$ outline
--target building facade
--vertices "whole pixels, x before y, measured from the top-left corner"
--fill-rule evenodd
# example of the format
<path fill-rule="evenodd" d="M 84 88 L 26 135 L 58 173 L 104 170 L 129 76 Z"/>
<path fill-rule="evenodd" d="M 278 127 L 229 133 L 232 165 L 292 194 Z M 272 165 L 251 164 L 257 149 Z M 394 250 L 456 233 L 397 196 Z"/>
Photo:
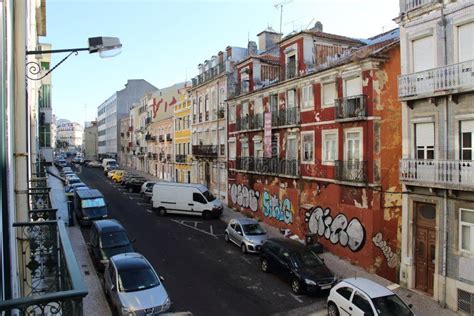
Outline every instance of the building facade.
<path fill-rule="evenodd" d="M 397 95 L 397 78 L 400 68 L 398 30 L 394 30 L 363 41 L 323 32 L 319 21 L 312 29 L 292 34 L 273 42 L 278 48 L 276 52 L 251 55 L 236 66 L 238 79 L 235 96 L 228 101 L 229 121 L 229 181 L 228 198 L 230 206 L 281 229 L 288 229 L 302 239 L 318 241 L 329 251 L 372 272 L 394 281 L 398 281 L 400 244 L 401 198 L 398 176 L 398 159 L 401 155 L 401 113 Z M 259 42 L 269 42 L 260 38 Z"/>
<path fill-rule="evenodd" d="M 198 64 L 199 75 L 192 79 L 192 86 L 190 90 L 192 106 L 192 149 L 193 161 L 192 182 L 206 185 L 213 194 L 223 201 L 227 201 L 227 170 L 226 166 L 227 160 L 227 126 L 225 102 L 234 86 L 236 78 L 234 71 L 234 64 L 247 56 L 247 48 L 229 47 L 223 52 L 219 52 L 217 56 L 212 56 L 211 60 L 207 60 L 202 64 Z"/>
<path fill-rule="evenodd" d="M 93 160 L 97 160 L 98 158 L 98 130 L 97 123 L 96 121 L 92 121 L 84 128 L 83 141 L 83 148 L 84 158 L 86 159 Z"/>
<path fill-rule="evenodd" d="M 152 94 L 145 94 L 139 101 L 135 103 L 130 111 L 130 121 L 133 127 L 132 136 L 132 147 L 131 156 L 130 163 L 131 161 L 131 166 L 137 170 L 147 172 L 149 171 L 148 154 L 149 150 L 147 146 L 146 134 L 147 132 L 146 125 L 147 127 L 147 107 L 148 103 L 152 98 Z"/>
<path fill-rule="evenodd" d="M 98 143 L 98 152 L 99 158 L 110 157 L 117 158 L 119 150 L 120 136 L 120 120 L 125 117 L 129 116 L 132 105 L 149 92 L 150 94 L 157 89 L 154 86 L 142 79 L 138 79 L 134 80 L 128 80 L 124 89 L 116 92 L 105 101 L 98 107 L 97 122 L 98 120 L 98 132 L 99 136 Z"/>
<path fill-rule="evenodd" d="M 192 170 L 191 135 L 191 99 L 186 87 L 182 89 L 179 95 L 179 100 L 174 109 L 174 151 L 175 173 L 175 181 L 182 183 L 191 183 L 192 178 L 191 175 Z"/>
<path fill-rule="evenodd" d="M 83 141 L 83 136 L 84 132 L 83 128 L 79 123 L 75 122 L 71 122 L 67 120 L 63 119 L 59 120 L 59 124 L 57 126 L 57 140 L 62 143 L 62 148 L 73 151 L 80 150 L 82 149 Z"/>
<path fill-rule="evenodd" d="M 120 153 L 118 158 L 121 164 L 125 166 L 130 166 L 130 161 L 129 163 L 131 149 L 132 147 L 131 138 L 130 134 L 131 134 L 130 128 L 131 128 L 130 120 L 130 116 L 123 118 L 120 121 Z"/>
<path fill-rule="evenodd" d="M 452 310 L 473 315 L 474 310 L 474 168 L 472 143 L 474 135 L 474 3 L 470 1 L 416 1 L 400 0 L 400 16 L 396 19 L 400 26 L 401 60 L 401 73 L 398 94 L 402 102 L 403 118 L 403 158 L 400 162 L 400 178 L 404 186 L 403 204 L 402 243 L 400 280 L 404 286 L 424 292 Z"/>

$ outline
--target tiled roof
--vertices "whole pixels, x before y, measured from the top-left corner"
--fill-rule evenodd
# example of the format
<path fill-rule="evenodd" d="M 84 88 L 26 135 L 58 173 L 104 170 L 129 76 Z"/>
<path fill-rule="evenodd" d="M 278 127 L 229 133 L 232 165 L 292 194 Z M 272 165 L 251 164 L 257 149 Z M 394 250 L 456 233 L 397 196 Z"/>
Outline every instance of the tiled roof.
<path fill-rule="evenodd" d="M 324 32 L 314 31 L 310 31 L 310 33 L 311 33 L 318 37 L 336 40 L 343 41 L 345 41 L 353 43 L 363 44 L 363 42 L 357 39 L 352 38 L 335 34 L 328 33 Z"/>

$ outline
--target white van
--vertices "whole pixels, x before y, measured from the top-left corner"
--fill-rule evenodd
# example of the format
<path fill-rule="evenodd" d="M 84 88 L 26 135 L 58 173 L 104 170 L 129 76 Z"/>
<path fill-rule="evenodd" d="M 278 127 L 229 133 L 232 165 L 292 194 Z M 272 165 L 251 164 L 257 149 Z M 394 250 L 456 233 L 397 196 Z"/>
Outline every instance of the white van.
<path fill-rule="evenodd" d="M 114 166 L 114 167 L 118 166 L 116 161 L 117 160 L 113 159 L 106 158 L 102 160 L 102 167 L 104 170 L 104 171 L 109 168 L 107 167 Z"/>
<path fill-rule="evenodd" d="M 205 218 L 217 217 L 221 215 L 223 211 L 223 205 L 221 201 L 215 197 L 208 191 L 207 187 L 201 184 L 192 184 L 168 182 L 158 182 L 153 187 L 153 193 L 151 198 L 153 210 L 154 211 L 163 216 L 169 213 L 203 216 Z"/>

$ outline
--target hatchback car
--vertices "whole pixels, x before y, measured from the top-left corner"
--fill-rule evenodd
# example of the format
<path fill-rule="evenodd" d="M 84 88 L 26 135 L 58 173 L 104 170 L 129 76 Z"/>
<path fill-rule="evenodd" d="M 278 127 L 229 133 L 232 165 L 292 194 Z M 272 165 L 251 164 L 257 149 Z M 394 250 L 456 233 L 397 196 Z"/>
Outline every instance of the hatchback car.
<path fill-rule="evenodd" d="M 113 169 L 111 170 L 106 173 L 106 177 L 109 179 L 113 179 L 112 178 L 116 172 L 121 172 L 124 170 Z"/>
<path fill-rule="evenodd" d="M 142 177 L 135 177 L 127 180 L 125 184 L 125 188 L 128 192 L 133 193 L 139 193 L 142 186 L 147 180 L 146 178 Z"/>
<path fill-rule="evenodd" d="M 410 309 L 411 305 L 407 305 L 394 293 L 385 287 L 377 283 L 367 279 L 358 277 L 354 278 L 344 279 L 332 288 L 327 300 L 328 304 L 328 313 L 330 316 L 347 315 L 361 315 L 374 316 L 378 315 L 397 316 L 410 316 L 414 315 Z"/>
<path fill-rule="evenodd" d="M 325 265 L 323 261 L 311 248 L 291 239 L 276 239 L 268 239 L 263 245 L 260 252 L 261 262 L 261 270 L 264 272 L 272 272 L 281 276 L 290 282 L 292 291 L 297 295 L 303 292 L 312 293 L 316 293 L 324 290 L 328 290 L 335 284 L 336 280 L 334 275 Z"/>
<path fill-rule="evenodd" d="M 249 252 L 251 253 L 255 253 L 260 251 L 262 243 L 268 239 L 267 233 L 260 225 L 257 221 L 252 219 L 246 218 L 241 218 L 239 219 L 234 219 L 230 221 L 224 233 L 224 237 L 227 242 L 232 242 L 241 248 L 242 252 L 245 253 Z"/>
<path fill-rule="evenodd" d="M 105 290 L 106 294 L 110 299 L 113 311 L 118 315 L 155 315 L 169 310 L 171 306 L 171 302 L 166 290 L 162 283 L 162 279 L 155 271 L 147 259 L 140 254 L 134 252 L 130 253 L 119 254 L 111 257 L 104 274 Z"/>
<path fill-rule="evenodd" d="M 65 187 L 65 192 L 66 196 L 74 196 L 74 191 L 81 187 L 87 187 L 84 183 L 80 182 L 76 183 L 73 183 Z"/>
<path fill-rule="evenodd" d="M 112 181 L 116 183 L 120 183 L 122 178 L 126 175 L 126 171 L 122 170 L 116 170 L 113 174 L 111 178 Z"/>

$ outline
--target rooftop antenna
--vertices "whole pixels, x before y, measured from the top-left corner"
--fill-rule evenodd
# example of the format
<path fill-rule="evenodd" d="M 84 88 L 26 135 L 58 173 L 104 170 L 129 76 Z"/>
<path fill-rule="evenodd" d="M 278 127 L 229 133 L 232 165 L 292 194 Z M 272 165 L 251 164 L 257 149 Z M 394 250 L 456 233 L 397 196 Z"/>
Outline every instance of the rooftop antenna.
<path fill-rule="evenodd" d="M 289 4 L 294 1 L 292 0 L 285 0 L 278 2 L 274 4 L 274 6 L 276 9 L 280 8 L 280 28 L 279 32 L 282 33 L 282 25 L 283 7 L 288 4 Z"/>
<path fill-rule="evenodd" d="M 309 22 L 305 28 L 306 29 L 308 29 L 314 22 L 315 18 L 312 18 L 310 22 Z"/>

